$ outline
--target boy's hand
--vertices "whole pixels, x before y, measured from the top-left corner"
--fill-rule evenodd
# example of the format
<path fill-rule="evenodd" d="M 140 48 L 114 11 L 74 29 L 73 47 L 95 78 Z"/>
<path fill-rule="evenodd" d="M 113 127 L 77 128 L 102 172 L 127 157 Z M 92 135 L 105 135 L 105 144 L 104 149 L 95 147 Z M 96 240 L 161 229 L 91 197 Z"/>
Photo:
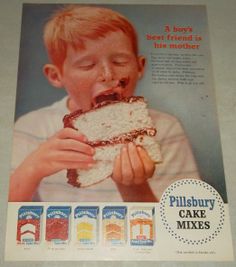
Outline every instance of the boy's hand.
<path fill-rule="evenodd" d="M 61 130 L 42 144 L 24 160 L 22 164 L 17 168 L 11 176 L 10 182 L 9 201 L 17 202 L 28 201 L 32 201 L 32 197 L 40 182 L 43 178 L 68 168 L 89 168 L 94 162 L 93 158 L 94 150 L 92 147 L 86 144 L 86 137 L 74 129 L 66 128 Z"/>
<path fill-rule="evenodd" d="M 35 176 L 40 180 L 45 177 L 53 174 L 64 169 L 73 168 L 81 168 L 85 169 L 90 167 L 94 162 L 93 158 L 94 150 L 93 148 L 85 143 L 87 139 L 84 135 L 73 129 L 69 128 L 64 128 L 58 132 L 53 136 L 43 143 L 31 154 L 27 157 L 23 164 L 27 162 L 27 165 L 30 165 L 34 170 Z"/>
<path fill-rule="evenodd" d="M 139 185 L 145 182 L 148 178 L 152 177 L 155 169 L 155 165 L 145 150 L 141 146 L 136 147 L 135 143 L 130 143 L 121 149 L 121 153 L 115 158 L 113 173 L 112 177 L 115 182 L 120 183 L 124 185 Z"/>

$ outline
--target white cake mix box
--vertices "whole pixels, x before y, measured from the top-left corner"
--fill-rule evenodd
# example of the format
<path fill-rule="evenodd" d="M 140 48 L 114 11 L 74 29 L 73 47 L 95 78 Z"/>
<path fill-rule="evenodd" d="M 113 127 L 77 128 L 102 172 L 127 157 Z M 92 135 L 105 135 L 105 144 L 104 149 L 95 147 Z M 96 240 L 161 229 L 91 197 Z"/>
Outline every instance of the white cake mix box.
<path fill-rule="evenodd" d="M 155 210 L 154 207 L 132 207 L 130 210 L 130 244 L 133 246 L 152 246 L 154 243 L 154 214 Z"/>

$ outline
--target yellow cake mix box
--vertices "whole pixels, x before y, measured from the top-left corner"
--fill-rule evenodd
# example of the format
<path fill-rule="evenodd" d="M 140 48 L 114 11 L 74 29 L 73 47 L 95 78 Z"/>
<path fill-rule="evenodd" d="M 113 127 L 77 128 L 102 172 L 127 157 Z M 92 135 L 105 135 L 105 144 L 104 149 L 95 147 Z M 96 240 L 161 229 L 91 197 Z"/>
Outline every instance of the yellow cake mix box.
<path fill-rule="evenodd" d="M 76 207 L 74 212 L 74 216 L 75 222 L 74 220 L 75 225 L 76 241 L 78 244 L 85 245 L 94 245 L 98 243 L 98 221 L 99 207 L 93 206 L 79 206 L 77 207 Z"/>

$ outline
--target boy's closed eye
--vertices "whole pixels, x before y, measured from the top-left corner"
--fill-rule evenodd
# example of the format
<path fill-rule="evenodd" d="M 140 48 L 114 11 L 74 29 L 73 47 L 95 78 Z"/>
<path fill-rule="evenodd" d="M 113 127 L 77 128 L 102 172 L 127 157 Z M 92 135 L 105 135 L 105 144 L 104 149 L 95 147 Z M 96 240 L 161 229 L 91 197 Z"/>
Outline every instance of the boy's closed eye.
<path fill-rule="evenodd" d="M 130 60 L 128 56 L 116 56 L 118 57 L 114 57 L 112 60 L 113 64 L 120 66 L 124 66 L 129 63 Z"/>
<path fill-rule="evenodd" d="M 93 68 L 96 64 L 94 61 L 91 61 L 90 60 L 86 61 L 80 62 L 76 64 L 77 68 L 81 69 L 82 70 L 89 70 Z"/>
<path fill-rule="evenodd" d="M 124 66 L 128 64 L 128 61 L 115 60 L 114 59 L 113 64 L 119 66 Z"/>

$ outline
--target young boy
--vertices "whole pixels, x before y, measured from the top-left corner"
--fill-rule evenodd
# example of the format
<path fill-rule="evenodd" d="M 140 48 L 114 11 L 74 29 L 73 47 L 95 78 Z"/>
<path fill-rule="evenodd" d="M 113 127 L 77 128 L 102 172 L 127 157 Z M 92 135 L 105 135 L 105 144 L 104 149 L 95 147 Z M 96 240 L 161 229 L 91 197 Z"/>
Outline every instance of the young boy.
<path fill-rule="evenodd" d="M 66 169 L 71 168 L 90 168 L 93 164 L 94 149 L 86 143 L 86 137 L 79 131 L 67 128 L 63 129 L 62 119 L 64 115 L 79 109 L 86 111 L 90 110 L 97 96 L 103 93 L 98 90 L 100 84 L 108 84 L 112 81 L 127 77 L 129 82 L 124 91 L 119 93 L 123 96 L 133 96 L 138 80 L 142 78 L 146 61 L 144 57 L 138 55 L 138 49 L 136 32 L 130 22 L 120 14 L 109 9 L 97 7 L 89 7 L 72 5 L 59 10 L 52 16 L 45 26 L 44 35 L 44 41 L 51 63 L 45 65 L 43 70 L 49 82 L 56 88 L 64 88 L 69 96 L 48 107 L 32 112 L 21 117 L 16 123 L 15 128 L 13 150 L 13 171 L 10 183 L 9 201 L 135 201 L 153 201 L 158 200 L 166 187 L 175 180 L 183 178 L 199 178 L 196 165 L 187 139 L 178 121 L 172 116 L 155 111 L 149 112 L 158 130 L 157 138 L 161 146 L 163 159 L 163 163 L 155 167 L 154 163 L 143 148 L 137 147 L 132 143 L 123 147 L 115 160 L 112 177 L 96 185 L 86 188 L 75 188 L 67 184 Z"/>

